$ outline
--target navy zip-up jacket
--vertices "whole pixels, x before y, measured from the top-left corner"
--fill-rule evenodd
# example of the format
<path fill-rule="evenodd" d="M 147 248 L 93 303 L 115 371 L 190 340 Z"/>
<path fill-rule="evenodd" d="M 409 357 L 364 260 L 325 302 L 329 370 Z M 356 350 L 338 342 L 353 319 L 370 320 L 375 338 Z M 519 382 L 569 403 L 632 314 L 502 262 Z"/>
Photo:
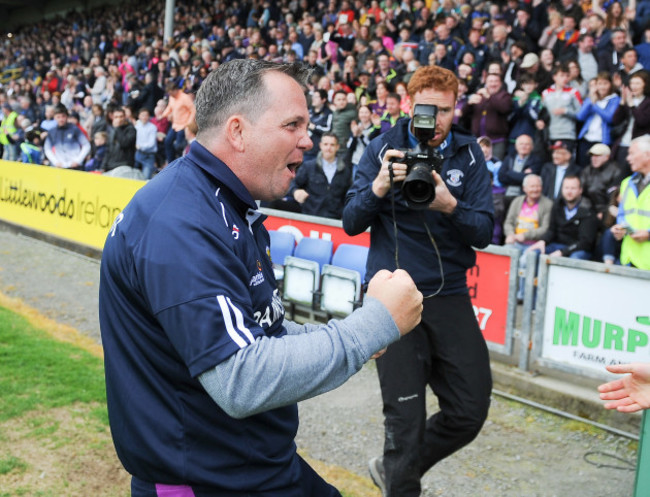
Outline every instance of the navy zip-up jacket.
<path fill-rule="evenodd" d="M 425 222 L 434 238 L 441 255 L 444 283 L 440 295 L 467 294 L 466 271 L 475 264 L 476 256 L 472 247 L 483 248 L 490 243 L 494 225 L 490 177 L 483 154 L 475 138 L 459 127 L 453 125 L 450 142 L 441 152 L 444 158 L 441 176 L 459 204 L 451 215 L 429 210 L 419 211 L 407 208 L 398 183 L 394 189 L 398 234 L 399 266 L 410 274 L 420 290 L 427 296 L 440 288 L 442 277 L 435 249 L 424 226 Z M 370 143 L 359 164 L 355 181 L 347 196 L 343 216 L 343 227 L 348 235 L 356 235 L 371 227 L 371 244 L 367 263 L 366 282 L 380 269 L 396 270 L 395 241 L 391 208 L 391 192 L 381 199 L 372 192 L 372 183 L 380 171 L 382 158 L 387 150 L 413 148 L 416 142 L 409 130 L 411 120 L 403 120 L 388 132 L 379 136 Z"/>

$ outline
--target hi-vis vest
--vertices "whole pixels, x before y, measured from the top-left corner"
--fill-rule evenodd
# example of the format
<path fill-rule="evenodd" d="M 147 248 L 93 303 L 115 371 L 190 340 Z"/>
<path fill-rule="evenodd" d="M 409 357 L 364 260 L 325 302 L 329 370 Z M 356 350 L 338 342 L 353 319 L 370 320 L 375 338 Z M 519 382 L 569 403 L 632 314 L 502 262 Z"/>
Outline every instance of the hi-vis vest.
<path fill-rule="evenodd" d="M 631 181 L 632 176 L 625 179 L 621 185 L 622 196 L 621 205 L 625 222 L 635 231 L 639 231 L 643 230 L 650 231 L 650 186 L 646 186 L 640 196 L 635 183 Z M 629 236 L 624 236 L 621 249 L 621 263 L 626 264 L 630 263 L 636 267 L 641 269 L 650 270 L 650 241 L 642 242 L 638 242 L 634 240 Z"/>
<path fill-rule="evenodd" d="M 15 122 L 18 114 L 14 111 L 4 118 L 0 126 L 0 144 L 7 145 L 11 143 L 8 136 L 13 135 L 17 130 L 15 126 Z"/>

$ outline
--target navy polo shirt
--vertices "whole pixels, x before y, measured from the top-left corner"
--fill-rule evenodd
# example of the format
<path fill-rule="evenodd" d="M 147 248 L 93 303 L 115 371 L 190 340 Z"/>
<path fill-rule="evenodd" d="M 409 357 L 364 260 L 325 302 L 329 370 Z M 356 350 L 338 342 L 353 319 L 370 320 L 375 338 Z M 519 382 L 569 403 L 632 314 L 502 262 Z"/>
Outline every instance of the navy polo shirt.
<path fill-rule="evenodd" d="M 100 323 L 104 349 L 108 407 L 111 430 L 118 455 L 125 468 L 141 483 L 191 486 L 196 496 L 239 495 L 248 491 L 274 491 L 291 486 L 298 480 L 300 472 L 294 442 L 298 421 L 295 404 L 238 420 L 222 411 L 200 385 L 197 376 L 225 360 L 263 336 L 283 336 L 287 330 L 283 327 L 284 311 L 277 290 L 270 259 L 269 237 L 252 197 L 232 171 L 197 142 L 192 143 L 189 154 L 171 164 L 142 188 L 117 218 L 107 238 L 102 257 L 100 288 Z"/>

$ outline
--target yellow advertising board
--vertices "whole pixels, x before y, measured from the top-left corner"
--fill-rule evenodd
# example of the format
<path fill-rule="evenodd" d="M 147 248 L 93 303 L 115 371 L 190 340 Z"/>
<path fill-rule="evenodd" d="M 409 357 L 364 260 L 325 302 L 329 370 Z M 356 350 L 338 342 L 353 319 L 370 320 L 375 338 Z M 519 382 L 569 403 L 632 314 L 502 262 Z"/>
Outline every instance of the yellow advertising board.
<path fill-rule="evenodd" d="M 108 231 L 116 217 L 145 182 L 136 180 L 110 177 L 79 171 L 73 171 L 44 166 L 25 164 L 0 160 L 0 219 L 99 249 L 103 248 Z"/>

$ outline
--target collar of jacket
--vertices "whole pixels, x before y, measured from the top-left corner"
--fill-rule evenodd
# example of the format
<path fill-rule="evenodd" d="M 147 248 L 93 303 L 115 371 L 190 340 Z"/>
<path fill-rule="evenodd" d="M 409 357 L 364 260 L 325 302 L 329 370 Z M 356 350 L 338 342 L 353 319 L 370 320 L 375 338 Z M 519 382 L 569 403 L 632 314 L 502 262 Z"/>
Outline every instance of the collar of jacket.
<path fill-rule="evenodd" d="M 249 192 L 241 181 L 226 164 L 211 153 L 205 147 L 195 140 L 190 146 L 190 150 L 186 157 L 190 161 L 203 170 L 233 193 L 236 199 L 240 205 L 236 207 L 244 212 L 249 208 L 257 211 L 257 204 Z"/>
<path fill-rule="evenodd" d="M 345 169 L 346 165 L 345 163 L 340 156 L 337 155 L 336 160 L 336 171 L 339 172 Z M 322 170 L 323 168 L 323 163 L 322 152 L 319 151 L 316 158 L 316 164 L 318 168 Z"/>

